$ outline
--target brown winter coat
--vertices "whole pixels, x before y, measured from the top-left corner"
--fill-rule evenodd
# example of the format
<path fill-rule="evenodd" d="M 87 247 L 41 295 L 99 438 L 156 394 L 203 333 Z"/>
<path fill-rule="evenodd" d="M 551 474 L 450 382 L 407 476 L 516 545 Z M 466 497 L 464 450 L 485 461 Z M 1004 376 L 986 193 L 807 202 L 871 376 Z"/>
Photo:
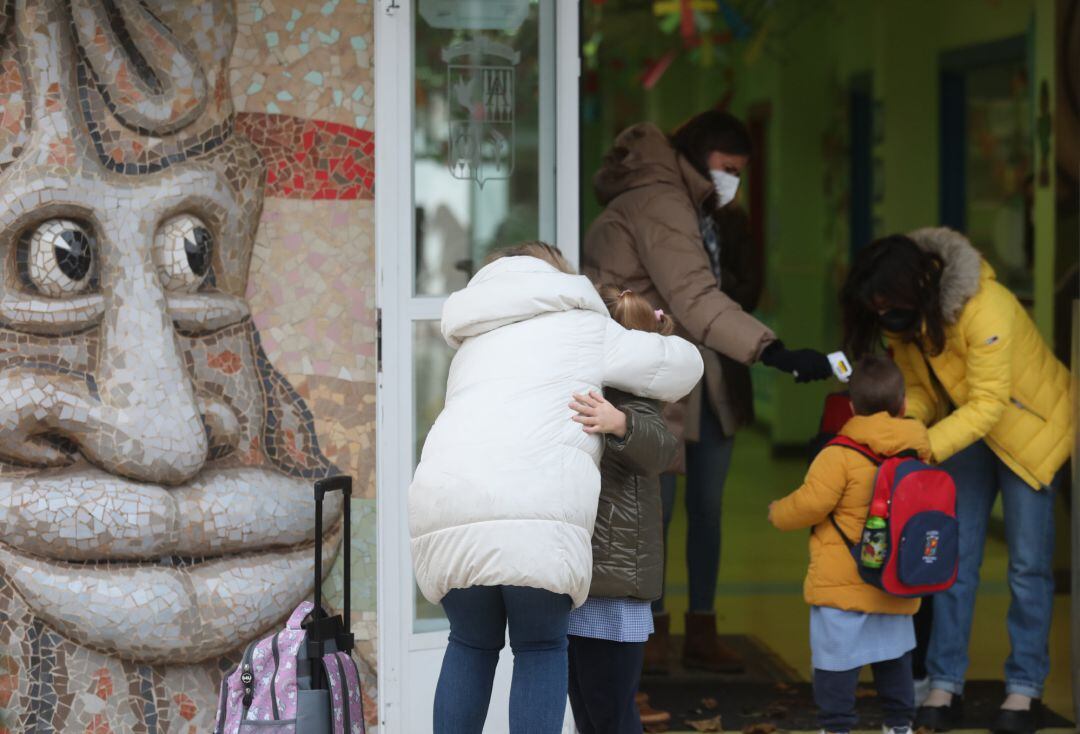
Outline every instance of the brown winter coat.
<path fill-rule="evenodd" d="M 719 418 L 729 411 L 718 352 L 745 366 L 756 362 L 765 346 L 776 339 L 773 333 L 720 290 L 700 234 L 699 212 L 713 194 L 713 184 L 675 151 L 668 139 L 656 126 L 643 122 L 621 133 L 594 180 L 598 200 L 606 207 L 586 233 L 583 256 L 584 273 L 596 281 L 631 289 L 667 312 L 676 321 L 678 333 L 704 348 L 705 382 L 710 405 Z M 685 426 L 679 413 L 668 412 L 669 425 L 677 437 L 696 441 L 703 389 L 701 385 L 681 405 L 690 417 Z"/>
<path fill-rule="evenodd" d="M 608 435 L 601 464 L 601 491 L 593 539 L 593 574 L 590 597 L 629 597 L 649 601 L 659 598 L 663 588 L 663 530 L 662 509 L 658 474 L 670 464 L 679 444 L 665 425 L 658 402 L 607 389 L 604 396 L 627 415 L 627 434 L 620 440 Z"/>

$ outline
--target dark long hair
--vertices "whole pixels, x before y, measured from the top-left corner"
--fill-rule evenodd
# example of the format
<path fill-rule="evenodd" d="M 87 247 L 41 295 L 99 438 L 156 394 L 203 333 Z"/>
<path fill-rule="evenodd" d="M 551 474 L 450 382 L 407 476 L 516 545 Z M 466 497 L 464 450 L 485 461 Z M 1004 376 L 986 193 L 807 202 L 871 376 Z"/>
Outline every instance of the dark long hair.
<path fill-rule="evenodd" d="M 841 298 L 846 349 L 850 358 L 856 360 L 875 351 L 880 344 L 882 335 L 878 317 L 878 304 L 893 308 L 912 309 L 918 313 L 919 319 L 913 333 L 902 335 L 906 340 L 918 343 L 923 351 L 933 356 L 941 353 L 945 345 L 945 322 L 940 303 L 940 285 L 943 263 L 939 256 L 924 251 L 910 238 L 901 234 L 893 234 L 877 240 L 858 252 L 842 289 Z"/>
<path fill-rule="evenodd" d="M 705 177 L 709 177 L 707 162 L 708 156 L 715 151 L 735 155 L 751 156 L 752 144 L 748 130 L 742 121 L 729 113 L 715 109 L 710 109 L 696 115 L 684 123 L 672 134 L 670 139 L 673 147 L 697 170 Z"/>

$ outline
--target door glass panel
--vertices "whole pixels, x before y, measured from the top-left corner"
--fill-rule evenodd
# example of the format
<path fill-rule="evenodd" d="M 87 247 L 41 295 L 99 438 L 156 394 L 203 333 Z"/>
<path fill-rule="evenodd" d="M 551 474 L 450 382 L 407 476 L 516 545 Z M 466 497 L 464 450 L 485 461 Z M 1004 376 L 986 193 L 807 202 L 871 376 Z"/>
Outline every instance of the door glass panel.
<path fill-rule="evenodd" d="M 1021 58 L 979 67 L 968 72 L 965 81 L 967 92 L 966 108 L 967 132 L 965 163 L 967 232 L 972 242 L 995 268 L 998 278 L 1024 301 L 1033 297 L 1033 269 L 1034 247 L 1030 208 L 1032 204 L 1032 106 L 1025 61 Z"/>
<path fill-rule="evenodd" d="M 416 242 L 414 253 L 414 292 L 418 295 L 445 295 L 464 286 L 491 248 L 520 241 L 551 237 L 554 230 L 554 132 L 556 113 L 554 102 L 554 3 L 529 0 L 419 0 L 415 18 L 415 107 L 413 135 Z"/>
<path fill-rule="evenodd" d="M 453 352 L 442 338 L 439 321 L 418 321 L 413 324 L 413 357 L 414 369 L 413 390 L 415 442 L 412 463 L 414 469 L 419 460 L 423 444 L 432 425 L 442 410 L 446 381 Z M 415 600 L 414 632 L 428 632 L 448 628 L 441 606 L 430 604 L 416 587 L 414 596 Z"/>

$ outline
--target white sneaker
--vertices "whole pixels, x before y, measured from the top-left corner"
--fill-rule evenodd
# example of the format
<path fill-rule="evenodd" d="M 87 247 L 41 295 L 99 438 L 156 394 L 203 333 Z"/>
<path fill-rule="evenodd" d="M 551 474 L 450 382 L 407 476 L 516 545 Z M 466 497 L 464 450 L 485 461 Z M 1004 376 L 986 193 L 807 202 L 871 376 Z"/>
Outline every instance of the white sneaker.
<path fill-rule="evenodd" d="M 899 727 L 888 727 L 887 725 L 883 725 L 882 730 L 882 734 L 912 734 L 912 730 L 911 725 Z"/>

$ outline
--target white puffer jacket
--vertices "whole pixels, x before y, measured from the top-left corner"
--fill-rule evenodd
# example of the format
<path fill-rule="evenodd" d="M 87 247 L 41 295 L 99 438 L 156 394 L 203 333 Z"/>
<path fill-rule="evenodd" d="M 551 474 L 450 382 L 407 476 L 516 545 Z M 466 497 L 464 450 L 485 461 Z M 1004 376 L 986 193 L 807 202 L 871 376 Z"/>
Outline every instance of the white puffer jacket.
<path fill-rule="evenodd" d="M 449 296 L 442 313 L 442 332 L 449 345 L 458 348 L 449 372 L 445 407 L 429 433 L 409 493 L 409 520 L 416 577 L 422 593 L 435 604 L 451 589 L 478 586 L 509 585 L 539 588 L 570 595 L 578 606 L 587 598 L 592 572 L 591 539 L 600 488 L 601 439 L 584 433 L 568 408 L 572 393 L 611 386 L 631 394 L 675 402 L 693 389 L 704 369 L 697 348 L 680 338 L 624 329 L 609 317 L 606 307 L 587 277 L 563 274 L 545 262 L 531 257 L 506 257 L 481 269 L 464 289 Z"/>

